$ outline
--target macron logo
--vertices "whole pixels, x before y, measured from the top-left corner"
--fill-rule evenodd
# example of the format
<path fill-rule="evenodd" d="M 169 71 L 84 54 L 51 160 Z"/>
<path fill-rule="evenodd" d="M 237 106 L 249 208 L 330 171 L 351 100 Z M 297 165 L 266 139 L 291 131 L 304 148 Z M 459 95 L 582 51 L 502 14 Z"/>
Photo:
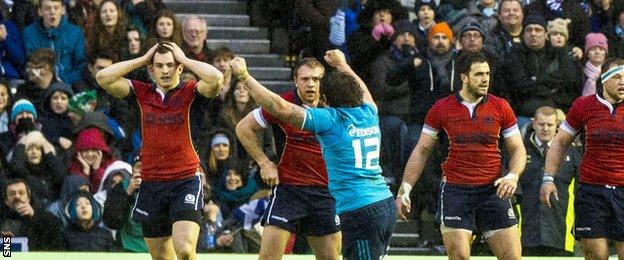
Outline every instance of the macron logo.
<path fill-rule="evenodd" d="M 195 196 L 192 194 L 187 194 L 185 197 L 185 198 L 184 202 L 188 204 L 195 204 Z"/>
<path fill-rule="evenodd" d="M 287 219 L 282 217 L 276 216 L 272 215 L 274 216 L 271 216 L 271 219 L 275 219 L 283 222 L 288 223 L 288 220 Z"/>
<path fill-rule="evenodd" d="M 459 216 L 446 216 L 445 215 L 444 220 L 455 220 L 460 221 L 463 219 Z"/>
<path fill-rule="evenodd" d="M 150 215 L 146 212 L 140 209 L 136 208 L 135 210 L 136 212 L 145 216 L 149 216 Z"/>

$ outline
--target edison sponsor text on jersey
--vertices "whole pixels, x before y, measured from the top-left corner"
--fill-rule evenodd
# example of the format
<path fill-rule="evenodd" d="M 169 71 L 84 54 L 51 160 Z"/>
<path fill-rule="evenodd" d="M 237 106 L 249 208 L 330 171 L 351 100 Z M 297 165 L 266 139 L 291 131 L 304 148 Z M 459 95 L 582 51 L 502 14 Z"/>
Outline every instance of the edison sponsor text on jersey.
<path fill-rule="evenodd" d="M 373 135 L 378 134 L 380 131 L 378 126 L 374 126 L 366 128 L 357 128 L 353 125 L 348 126 L 348 133 L 351 137 L 355 136 L 357 137 L 361 137 Z"/>

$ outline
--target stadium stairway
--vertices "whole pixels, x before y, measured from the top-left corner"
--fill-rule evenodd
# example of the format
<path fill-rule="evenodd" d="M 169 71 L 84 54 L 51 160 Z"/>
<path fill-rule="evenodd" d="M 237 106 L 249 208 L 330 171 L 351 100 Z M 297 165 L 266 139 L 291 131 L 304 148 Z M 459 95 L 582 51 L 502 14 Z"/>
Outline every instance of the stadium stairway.
<path fill-rule="evenodd" d="M 226 46 L 233 50 L 236 55 L 244 57 L 249 67 L 249 72 L 265 86 L 277 93 L 283 92 L 293 86 L 291 79 L 291 69 L 285 66 L 285 62 L 276 54 L 270 54 L 270 47 L 269 32 L 268 28 L 250 27 L 250 18 L 247 14 L 247 1 L 231 0 L 163 0 L 166 5 L 175 12 L 180 24 L 184 17 L 193 14 L 205 19 L 208 24 L 208 37 L 207 44 L 212 49 L 222 46 Z"/>

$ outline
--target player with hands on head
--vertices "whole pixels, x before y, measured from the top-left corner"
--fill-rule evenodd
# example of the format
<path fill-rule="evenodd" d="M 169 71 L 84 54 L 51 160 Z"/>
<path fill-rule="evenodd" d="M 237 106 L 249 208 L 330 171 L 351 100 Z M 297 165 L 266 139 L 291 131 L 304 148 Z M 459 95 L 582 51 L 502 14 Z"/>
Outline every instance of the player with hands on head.
<path fill-rule="evenodd" d="M 143 141 L 140 155 L 142 168 L 141 175 L 140 192 L 132 212 L 132 218 L 141 224 L 146 243 L 153 259 L 195 259 L 203 205 L 199 160 L 192 137 L 191 125 L 203 106 L 207 106 L 208 100 L 217 96 L 220 90 L 224 75 L 210 64 L 187 58 L 179 46 L 171 42 L 162 42 L 153 46 L 141 57 L 113 64 L 97 73 L 96 77 L 98 84 L 114 97 L 128 99 L 139 108 Z M 146 65 L 154 77 L 155 83 L 146 83 L 123 78 L 123 76 Z M 201 80 L 184 82 L 180 81 L 180 75 L 185 67 L 197 75 Z"/>

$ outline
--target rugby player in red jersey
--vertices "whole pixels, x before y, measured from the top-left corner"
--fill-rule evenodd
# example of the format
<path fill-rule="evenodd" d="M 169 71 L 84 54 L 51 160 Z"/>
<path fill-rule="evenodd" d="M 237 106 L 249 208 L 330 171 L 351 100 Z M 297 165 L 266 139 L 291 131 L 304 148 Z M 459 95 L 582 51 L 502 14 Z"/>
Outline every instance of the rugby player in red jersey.
<path fill-rule="evenodd" d="M 481 232 L 495 255 L 500 259 L 521 259 L 521 248 L 519 230 L 516 218 L 509 199 L 516 190 L 518 178 L 524 169 L 526 162 L 526 153 L 513 111 L 507 101 L 488 93 L 490 74 L 489 64 L 483 54 L 465 54 L 459 60 L 459 69 L 462 86 L 460 92 L 437 101 L 427 114 L 421 136 L 407 163 L 401 187 L 396 201 L 399 217 L 403 218 L 411 205 L 409 197 L 412 187 L 420 177 L 430 153 L 435 146 L 440 131 L 446 131 L 450 143 L 448 156 L 442 166 L 443 175 L 437 219 L 449 259 L 468 259 L 470 255 L 472 232 L 477 230 Z M 500 135 L 504 137 L 504 142 L 510 156 L 509 171 L 504 177 L 499 147 Z"/>
<path fill-rule="evenodd" d="M 141 224 L 144 237 L 152 259 L 196 259 L 195 251 L 200 227 L 203 200 L 199 172 L 199 158 L 194 147 L 191 135 L 191 108 L 194 102 L 203 102 L 207 99 L 213 98 L 219 93 L 223 76 L 217 69 L 208 64 L 187 58 L 184 53 L 175 43 L 165 42 L 154 45 L 145 55 L 138 58 L 113 64 L 96 74 L 97 83 L 110 94 L 117 98 L 125 98 L 136 103 L 140 109 L 142 148 L 140 153 L 142 164 L 142 181 L 137 200 L 133 208 L 132 217 Z M 155 83 L 146 83 L 123 78 L 123 76 L 146 65 L 155 79 Z M 185 66 L 200 77 L 200 81 L 181 82 L 179 77 Z"/>
<path fill-rule="evenodd" d="M 602 66 L 602 73 L 597 83 L 598 92 L 594 95 L 581 97 L 575 100 L 551 145 L 546 157 L 546 161 L 540 194 L 540 198 L 543 204 L 550 207 L 550 199 L 557 199 L 557 191 L 554 182 L 554 178 L 565 155 L 565 151 L 575 138 L 578 133 L 584 130 L 585 148 L 582 159 L 575 199 L 575 220 L 573 233 L 576 239 L 581 241 L 581 245 L 586 259 L 609 259 L 608 240 L 614 240 L 619 260 L 624 258 L 624 164 L 622 160 L 624 153 L 624 108 L 622 104 L 624 97 L 624 60 L 619 58 L 609 58 Z"/>

